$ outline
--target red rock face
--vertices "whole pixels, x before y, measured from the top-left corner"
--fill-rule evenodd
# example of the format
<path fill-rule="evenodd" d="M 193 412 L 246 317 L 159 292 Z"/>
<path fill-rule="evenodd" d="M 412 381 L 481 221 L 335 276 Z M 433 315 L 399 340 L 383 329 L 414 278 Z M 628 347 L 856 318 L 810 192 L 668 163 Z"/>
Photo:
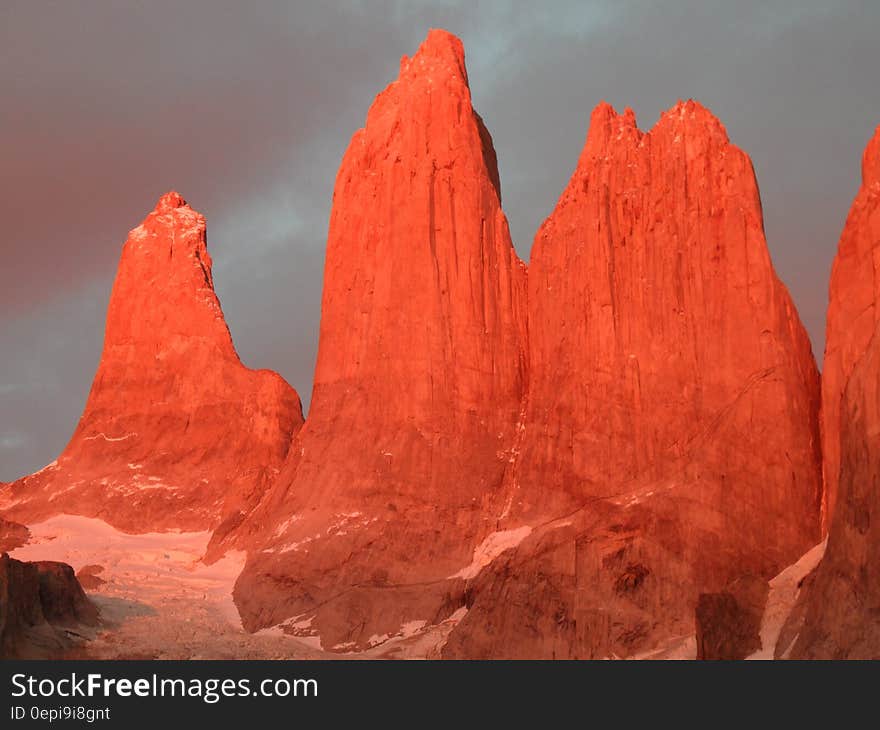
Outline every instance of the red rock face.
<path fill-rule="evenodd" d="M 841 240 L 831 279 L 823 389 L 823 442 L 825 450 L 825 480 L 831 498 L 828 503 L 829 529 L 827 549 L 802 600 L 803 620 L 791 657 L 864 659 L 880 657 L 880 629 L 876 617 L 880 602 L 880 532 L 876 517 L 880 509 L 880 451 L 876 437 L 880 426 L 880 346 L 878 300 L 880 284 L 875 278 L 875 268 L 880 252 L 880 126 L 864 152 L 862 168 L 862 186 L 852 206 Z"/>
<path fill-rule="evenodd" d="M 795 659 L 874 659 L 880 656 L 880 625 L 876 619 L 880 606 L 880 529 L 877 518 L 880 507 L 880 452 L 877 439 L 880 422 L 880 337 L 875 331 L 864 354 L 854 368 L 845 389 L 840 411 L 840 463 L 838 500 L 833 515 L 825 554 L 804 597 L 804 621 L 791 655 Z"/>
<path fill-rule="evenodd" d="M 852 370 L 865 351 L 880 317 L 880 278 L 874 273 L 880 257 L 880 126 L 864 152 L 862 167 L 862 185 L 853 203 L 842 234 L 832 271 L 826 333 L 826 344 L 822 376 L 822 423 L 825 493 L 823 508 L 823 525 L 826 530 L 830 526 L 837 497 L 840 466 L 840 414 L 842 394 Z"/>
<path fill-rule="evenodd" d="M 450 578 L 472 562 L 475 546 L 494 529 L 496 499 L 512 455 L 526 377 L 526 272 L 511 246 L 506 219 L 501 209 L 497 167 L 490 136 L 472 106 L 460 40 L 444 32 L 432 31 L 413 58 L 402 58 L 399 78 L 375 99 L 364 128 L 354 134 L 337 176 L 329 229 L 318 359 L 310 418 L 294 443 L 282 476 L 252 519 L 230 539 L 243 540 L 253 551 L 234 593 L 247 627 L 260 628 L 292 617 L 304 633 L 319 633 L 325 649 L 364 647 L 417 622 L 434 623 L 461 605 L 462 578 Z"/>
<path fill-rule="evenodd" d="M 584 151 L 570 183 L 535 239 L 529 274 L 530 388 L 518 456 L 510 476 L 505 530 L 523 529 L 524 539 L 473 580 L 470 612 L 450 636 L 445 657 L 580 657 L 633 656 L 694 634 L 694 611 L 699 593 L 717 592 L 742 575 L 770 578 L 819 541 L 820 462 L 818 427 L 819 382 L 808 339 L 785 288 L 776 277 L 765 244 L 760 201 L 751 163 L 708 110 L 691 101 L 668 110 L 648 134 L 638 130 L 631 110 L 619 115 L 605 103 L 594 111 Z"/>
<path fill-rule="evenodd" d="M 63 512 L 101 518 L 124 531 L 141 532 L 170 529 L 203 530 L 215 527 L 223 517 L 246 511 L 258 500 L 285 458 L 291 439 L 303 422 L 297 393 L 275 372 L 247 370 L 238 359 L 213 286 L 204 218 L 174 192 L 164 195 L 140 226 L 132 230 L 124 247 L 109 306 L 102 357 L 82 417 L 68 446 L 53 464 L 4 488 L 0 503 L 4 516 L 26 523 Z"/>

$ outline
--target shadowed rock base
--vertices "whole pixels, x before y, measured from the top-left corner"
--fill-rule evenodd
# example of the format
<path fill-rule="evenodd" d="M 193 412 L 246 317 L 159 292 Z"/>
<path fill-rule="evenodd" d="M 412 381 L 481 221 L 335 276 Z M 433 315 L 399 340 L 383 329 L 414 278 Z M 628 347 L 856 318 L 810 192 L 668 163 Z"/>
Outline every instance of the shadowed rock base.
<path fill-rule="evenodd" d="M 727 590 L 717 593 L 699 595 L 695 614 L 697 649 L 697 658 L 709 660 L 734 660 L 743 659 L 761 649 L 761 625 L 769 591 L 768 582 L 760 578 L 746 576 L 734 583 Z"/>
<path fill-rule="evenodd" d="M 98 624 L 98 610 L 85 594 L 69 565 L 52 561 L 24 562 L 11 558 L 5 552 L 0 559 L 0 658 L 39 659 L 58 657 L 77 643 L 75 629 L 81 625 L 92 626 Z"/>

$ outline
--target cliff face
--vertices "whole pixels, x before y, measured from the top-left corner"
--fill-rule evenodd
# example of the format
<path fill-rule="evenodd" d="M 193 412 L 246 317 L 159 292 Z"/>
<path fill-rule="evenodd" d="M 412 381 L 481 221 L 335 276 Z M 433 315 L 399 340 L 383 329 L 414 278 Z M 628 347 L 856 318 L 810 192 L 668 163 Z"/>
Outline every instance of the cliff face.
<path fill-rule="evenodd" d="M 0 557 L 0 659 L 42 659 L 59 657 L 75 643 L 63 628 L 76 628 L 81 625 L 94 626 L 99 622 L 99 612 L 85 594 L 71 567 L 64 563 L 50 561 L 24 562 L 9 557 L 5 552 Z"/>
<path fill-rule="evenodd" d="M 676 105 L 646 134 L 637 129 L 631 110 L 619 115 L 605 103 L 595 110 L 579 164 L 556 208 L 536 235 L 529 273 L 530 384 L 520 451 L 510 476 L 505 529 L 529 528 L 526 539 L 482 573 L 472 585 L 473 605 L 446 645 L 446 656 L 628 657 L 693 634 L 696 598 L 743 576 L 770 578 L 819 541 L 820 461 L 818 428 L 819 382 L 808 339 L 785 288 L 776 277 L 766 248 L 758 190 L 749 157 L 729 142 L 724 128 L 710 112 L 693 101 Z"/>
<path fill-rule="evenodd" d="M 257 628 L 297 617 L 287 628 L 320 634 L 324 647 L 363 647 L 407 627 L 443 618 L 462 602 L 453 596 L 464 581 L 453 576 L 471 563 L 475 546 L 493 529 L 496 500 L 512 453 L 526 380 L 526 271 L 513 250 L 501 205 L 497 167 L 489 133 L 472 107 L 461 41 L 443 31 L 432 31 L 413 58 L 402 58 L 399 78 L 378 95 L 363 128 L 353 136 L 337 177 L 328 237 L 318 361 L 309 420 L 295 441 L 283 473 L 257 513 L 240 528 L 218 536 L 218 542 L 245 544 L 252 554 L 234 594 L 247 627 Z"/>
<path fill-rule="evenodd" d="M 103 352 L 84 412 L 69 444 L 55 462 L 39 472 L 4 487 L 0 507 L 8 518 L 29 523 L 62 512 L 98 517 L 126 531 L 141 532 L 170 529 L 203 530 L 215 527 L 225 517 L 251 508 L 285 459 L 291 438 L 302 424 L 300 401 L 295 391 L 274 372 L 249 370 L 239 362 L 213 286 L 204 217 L 189 207 L 176 192 L 165 194 L 140 226 L 132 230 L 124 247 L 109 305 Z"/>
<path fill-rule="evenodd" d="M 597 107 L 578 167 L 560 201 L 537 235 L 528 285 L 528 337 L 524 320 L 524 272 L 512 252 L 499 206 L 497 178 L 485 131 L 470 106 L 458 41 L 434 33 L 372 108 L 365 129 L 355 135 L 338 176 L 329 238 L 320 349 L 312 415 L 296 441 L 282 476 L 251 519 L 227 538 L 251 548 L 251 558 L 237 585 L 236 600 L 250 629 L 286 622 L 287 631 L 320 637 L 325 649 L 361 649 L 412 627 L 463 614 L 442 651 L 449 657 L 571 657 L 636 656 L 692 636 L 699 595 L 717 593 L 736 580 L 766 581 L 820 540 L 821 483 L 818 424 L 819 383 L 809 341 L 766 250 L 758 191 L 750 161 L 709 112 L 694 102 L 679 103 L 647 134 L 638 130 L 631 111 L 618 116 L 607 104 Z"/>
<path fill-rule="evenodd" d="M 862 164 L 862 185 L 853 203 L 841 237 L 831 276 L 826 332 L 826 345 L 822 376 L 822 406 L 823 466 L 826 496 L 823 506 L 823 524 L 826 531 L 830 527 L 838 492 L 841 440 L 840 428 L 842 395 L 848 379 L 858 361 L 865 352 L 880 317 L 877 304 L 880 297 L 880 279 L 875 271 L 880 256 L 880 126 L 865 149 Z"/>
<path fill-rule="evenodd" d="M 851 373 L 840 408 L 840 463 L 838 500 L 831 523 L 826 551 L 803 598 L 804 618 L 791 657 L 797 659 L 872 659 L 880 656 L 880 626 L 876 618 L 880 605 L 880 529 L 875 518 L 880 509 L 880 451 L 877 447 L 877 435 L 880 423 L 880 336 L 874 334 L 866 351 Z"/>
<path fill-rule="evenodd" d="M 880 339 L 877 333 L 879 317 L 877 304 L 880 287 L 875 270 L 880 250 L 880 126 L 863 154 L 862 185 L 849 214 L 832 271 L 827 332 L 826 366 L 823 375 L 823 432 L 825 451 L 825 477 L 830 493 L 827 550 L 802 601 L 804 617 L 791 657 L 796 658 L 868 659 L 880 656 L 880 630 L 876 618 L 880 603 L 880 534 L 875 517 L 880 511 L 880 452 L 877 435 L 880 425 Z"/>

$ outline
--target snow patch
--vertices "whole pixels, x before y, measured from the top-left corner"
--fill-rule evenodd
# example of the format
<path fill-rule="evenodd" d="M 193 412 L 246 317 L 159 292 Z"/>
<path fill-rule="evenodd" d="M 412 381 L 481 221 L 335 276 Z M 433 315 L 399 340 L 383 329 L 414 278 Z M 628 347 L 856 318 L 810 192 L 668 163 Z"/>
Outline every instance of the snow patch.
<path fill-rule="evenodd" d="M 477 576 L 483 568 L 487 566 L 505 551 L 517 547 L 532 531 L 531 525 L 509 530 L 499 531 L 489 534 L 475 550 L 471 564 L 450 577 L 450 579 L 458 578 L 471 579 Z"/>
<path fill-rule="evenodd" d="M 86 437 L 82 440 L 94 440 L 99 438 L 103 438 L 106 442 L 117 442 L 126 440 L 133 437 L 137 437 L 137 433 L 129 433 L 119 437 L 108 437 L 105 433 L 101 432 L 92 436 Z"/>
<path fill-rule="evenodd" d="M 780 634 L 797 600 L 800 590 L 799 583 L 818 565 L 824 554 L 827 543 L 827 538 L 806 553 L 796 562 L 784 570 L 769 582 L 770 589 L 760 631 L 761 649 L 746 658 L 748 659 L 761 660 L 773 659 Z M 783 654 L 790 650 L 792 646 L 787 646 Z"/>
<path fill-rule="evenodd" d="M 298 515 L 294 515 L 279 525 L 274 532 L 271 539 L 276 539 L 281 537 L 285 534 L 292 524 L 300 520 L 302 518 Z"/>
<path fill-rule="evenodd" d="M 427 625 L 427 620 L 415 620 L 404 623 L 401 627 L 397 635 L 406 638 L 415 635 Z"/>
<path fill-rule="evenodd" d="M 296 541 L 286 543 L 276 547 L 263 549 L 263 553 L 281 553 L 299 550 L 304 545 L 322 539 L 339 537 L 348 534 L 349 530 L 367 526 L 378 520 L 378 517 L 365 518 L 356 523 L 351 524 L 363 514 L 359 511 L 335 514 L 336 519 L 322 532 L 318 532 Z M 277 539 L 283 537 L 293 523 L 299 520 L 300 516 L 293 516 L 285 523 L 277 528 L 272 539 Z"/>
<path fill-rule="evenodd" d="M 304 630 L 310 628 L 314 619 L 314 615 L 304 619 L 300 619 L 301 614 L 296 617 L 286 624 L 290 629 L 299 630 Z"/>
<path fill-rule="evenodd" d="M 39 523 L 30 524 L 31 542 L 10 552 L 19 560 L 54 560 L 68 563 L 76 570 L 88 564 L 103 565 L 102 577 L 109 582 L 104 591 L 111 590 L 115 597 L 133 601 L 162 604 L 168 596 L 183 593 L 191 601 L 203 602 L 227 623 L 241 630 L 241 622 L 232 598 L 233 585 L 244 566 L 245 555 L 243 551 L 229 552 L 220 560 L 209 566 L 201 562 L 212 532 L 162 532 L 131 534 L 121 532 L 99 519 L 63 514 Z"/>
<path fill-rule="evenodd" d="M 174 486 L 159 482 L 153 482 L 149 484 L 140 484 L 133 487 L 128 485 L 116 484 L 112 487 L 117 491 L 130 494 L 129 493 L 152 490 L 157 490 L 178 491 L 181 487 Z"/>
<path fill-rule="evenodd" d="M 63 489 L 52 492 L 49 496 L 47 501 L 51 503 L 63 495 L 75 489 L 77 485 L 72 485 Z"/>
<path fill-rule="evenodd" d="M 295 636 L 296 640 L 312 649 L 323 651 L 322 641 L 320 636 L 316 634 L 312 635 L 304 636 Z"/>
<path fill-rule="evenodd" d="M 631 659 L 636 660 L 694 660 L 697 656 L 697 647 L 696 636 L 692 634 L 673 640 L 666 644 L 632 656 Z M 609 658 L 617 658 L 613 656 Z"/>
<path fill-rule="evenodd" d="M 375 634 L 370 637 L 367 641 L 368 646 L 371 648 L 380 644 L 384 643 L 390 639 L 391 635 L 386 633 L 381 635 Z"/>

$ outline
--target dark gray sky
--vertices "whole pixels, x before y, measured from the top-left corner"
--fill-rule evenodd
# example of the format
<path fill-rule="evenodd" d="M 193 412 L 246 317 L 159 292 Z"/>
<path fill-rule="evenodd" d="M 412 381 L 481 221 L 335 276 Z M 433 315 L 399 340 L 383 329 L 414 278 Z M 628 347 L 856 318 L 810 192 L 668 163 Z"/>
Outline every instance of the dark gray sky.
<path fill-rule="evenodd" d="M 217 289 L 238 350 L 247 365 L 279 370 L 308 403 L 316 347 L 325 236 L 335 172 L 351 134 L 360 126 L 375 95 L 396 77 L 400 56 L 413 53 L 430 27 L 445 27 L 464 40 L 474 102 L 493 135 L 500 165 L 504 205 L 519 254 L 527 259 L 534 232 L 553 207 L 578 159 L 590 112 L 600 100 L 634 108 L 643 130 L 679 98 L 695 97 L 718 114 L 733 140 L 753 157 L 761 189 L 770 250 L 811 334 L 815 351 L 821 354 L 829 272 L 840 230 L 859 182 L 861 151 L 880 118 L 880 6 L 878 2 L 498 2 L 230 2 L 218 0 L 128 2 L 3 0 L 0 11 L 0 480 L 9 480 L 44 466 L 62 450 L 78 419 L 100 354 L 105 309 L 121 245 L 163 192 L 174 188 L 207 217 Z"/>

